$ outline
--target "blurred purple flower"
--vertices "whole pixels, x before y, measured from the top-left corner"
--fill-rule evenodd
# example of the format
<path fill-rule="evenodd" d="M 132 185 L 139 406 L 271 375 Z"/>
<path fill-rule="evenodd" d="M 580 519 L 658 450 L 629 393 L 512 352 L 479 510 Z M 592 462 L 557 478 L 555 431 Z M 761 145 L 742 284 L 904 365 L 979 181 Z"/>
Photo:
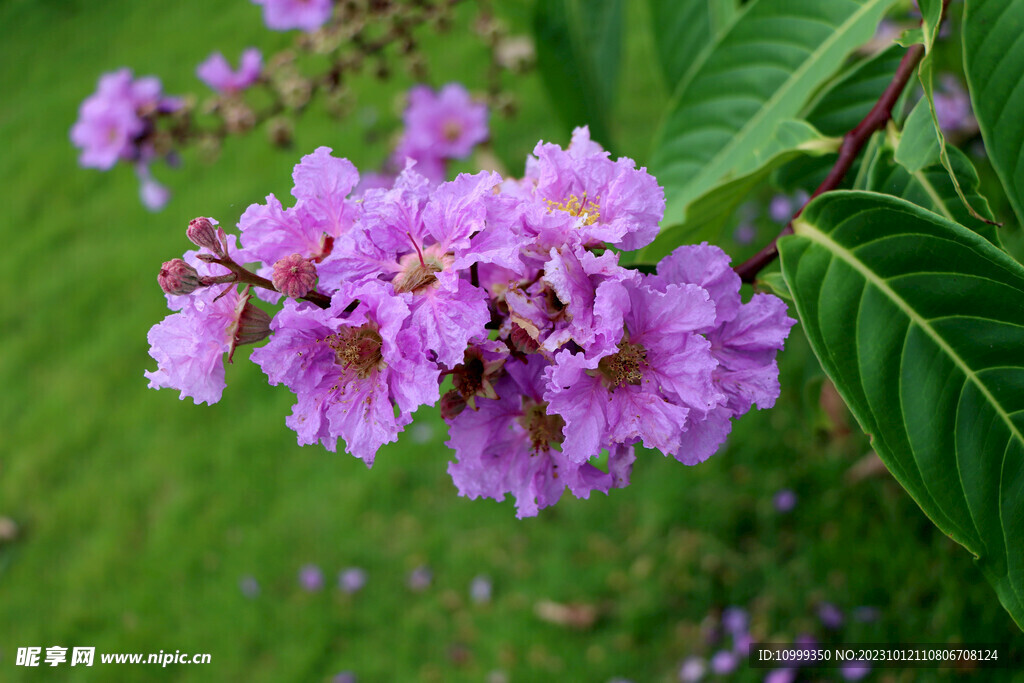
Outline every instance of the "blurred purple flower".
<path fill-rule="evenodd" d="M 472 581 L 470 587 L 470 595 L 473 602 L 480 604 L 487 603 L 491 601 L 493 585 L 489 577 L 482 575 L 477 575 Z"/>
<path fill-rule="evenodd" d="M 871 664 L 865 661 L 856 660 L 843 662 L 840 666 L 840 672 L 843 678 L 850 681 L 856 681 L 865 677 L 871 670 Z"/>
<path fill-rule="evenodd" d="M 753 642 L 752 636 L 748 633 L 743 633 L 734 636 L 734 641 L 733 650 L 741 656 L 745 657 L 749 655 L 750 648 Z"/>
<path fill-rule="evenodd" d="M 794 641 L 794 646 L 799 649 L 810 649 L 817 648 L 819 644 L 817 640 L 809 634 L 803 633 L 798 635 Z"/>
<path fill-rule="evenodd" d="M 256 4 L 263 5 L 264 21 L 268 28 L 281 31 L 293 29 L 299 29 L 309 32 L 314 31 L 322 26 L 330 18 L 333 7 L 331 0 L 251 0 Z"/>
<path fill-rule="evenodd" d="M 239 583 L 239 588 L 243 595 L 248 598 L 256 598 L 260 593 L 260 586 L 256 578 L 250 575 L 245 575 L 240 578 Z"/>
<path fill-rule="evenodd" d="M 678 678 L 681 683 L 696 683 L 702 679 L 706 671 L 706 665 L 704 660 L 700 657 L 692 656 L 683 661 L 678 672 Z"/>
<path fill-rule="evenodd" d="M 966 90 L 957 78 L 949 73 L 941 77 L 939 87 L 934 94 L 935 113 L 941 129 L 947 133 L 961 133 L 974 131 L 978 127 L 972 111 L 969 95 Z"/>
<path fill-rule="evenodd" d="M 878 608 L 871 606 L 859 606 L 854 609 L 852 613 L 853 620 L 863 623 L 877 621 L 882 614 Z"/>
<path fill-rule="evenodd" d="M 161 211 L 170 199 L 170 191 L 152 177 L 148 166 L 139 163 L 136 170 L 140 183 L 140 199 L 145 208 L 153 212 Z"/>
<path fill-rule="evenodd" d="M 736 670 L 739 662 L 739 658 L 734 652 L 726 650 L 720 650 L 713 655 L 710 661 L 710 668 L 713 673 L 717 675 L 723 675 L 731 673 Z"/>
<path fill-rule="evenodd" d="M 324 582 L 323 574 L 320 568 L 314 564 L 307 564 L 300 569 L 298 577 L 301 587 L 308 592 L 313 592 L 318 591 L 323 588 Z"/>
<path fill-rule="evenodd" d="M 832 603 L 826 602 L 821 602 L 818 608 L 818 615 L 821 622 L 825 627 L 831 630 L 839 629 L 843 624 L 845 620 L 843 613 L 837 606 Z"/>
<path fill-rule="evenodd" d="M 198 66 L 196 71 L 197 77 L 212 89 L 220 93 L 235 93 L 243 90 L 256 82 L 260 75 L 262 68 L 262 56 L 259 50 L 255 48 L 248 48 L 242 53 L 238 70 L 233 70 L 224 55 L 219 52 L 214 52 L 203 62 Z"/>
<path fill-rule="evenodd" d="M 350 567 L 341 571 L 338 576 L 338 584 L 340 589 L 344 592 L 350 594 L 358 592 L 365 586 L 367 579 L 367 574 L 363 569 L 356 567 Z"/>
<path fill-rule="evenodd" d="M 409 573 L 407 581 L 408 587 L 415 592 L 421 592 L 430 587 L 433 577 L 431 570 L 425 566 L 420 566 Z"/>
<path fill-rule="evenodd" d="M 485 104 L 474 101 L 467 90 L 459 83 L 447 83 L 438 92 L 425 85 L 414 86 L 408 93 L 409 104 L 403 116 L 405 132 L 396 152 L 399 167 L 404 166 L 404 158 L 409 157 L 417 160 L 432 159 L 464 158 L 469 155 L 475 145 L 488 138 L 487 109 Z"/>
<path fill-rule="evenodd" d="M 788 222 L 792 216 L 793 207 L 791 199 L 787 196 L 783 194 L 778 194 L 771 199 L 769 207 L 769 214 L 773 221 L 784 224 Z"/>
<path fill-rule="evenodd" d="M 749 620 L 746 610 L 736 606 L 731 606 L 722 611 L 722 624 L 726 631 L 734 636 L 745 633 L 747 631 Z"/>
<path fill-rule="evenodd" d="M 755 227 L 748 223 L 744 223 L 736 227 L 733 237 L 736 242 L 741 245 L 746 245 L 750 244 L 755 240 L 757 235 Z"/>
<path fill-rule="evenodd" d="M 771 671 L 764 677 L 764 683 L 791 683 L 796 679 L 797 670 L 792 668 L 783 668 Z"/>
<path fill-rule="evenodd" d="M 796 506 L 798 499 L 796 494 L 790 489 L 784 489 L 777 492 L 773 498 L 773 505 L 777 512 L 784 513 L 792 511 Z"/>
<path fill-rule="evenodd" d="M 356 683 L 357 679 L 356 675 L 350 671 L 344 671 L 335 675 L 332 679 L 332 683 Z"/>

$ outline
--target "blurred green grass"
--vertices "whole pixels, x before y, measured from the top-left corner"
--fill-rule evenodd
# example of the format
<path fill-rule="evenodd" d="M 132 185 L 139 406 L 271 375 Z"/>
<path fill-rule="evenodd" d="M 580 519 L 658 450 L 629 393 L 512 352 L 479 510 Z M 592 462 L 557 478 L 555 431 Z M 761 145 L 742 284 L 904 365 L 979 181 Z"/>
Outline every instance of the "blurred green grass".
<path fill-rule="evenodd" d="M 396 445 L 384 449 L 371 472 L 353 457 L 298 446 L 283 422 L 292 402 L 287 390 L 270 388 L 240 352 L 222 402 L 206 408 L 146 388 L 147 329 L 167 313 L 154 277 L 159 263 L 185 250 L 184 227 L 194 215 L 211 215 L 231 226 L 246 206 L 272 191 L 286 197 L 297 157 L 322 144 L 370 169 L 387 154 L 387 139 L 367 139 L 366 121 L 383 130 L 397 121 L 397 101 L 409 82 L 358 80 L 355 114 L 340 122 L 312 111 L 301 119 L 293 151 L 274 150 L 256 133 L 228 143 L 214 165 L 186 153 L 182 170 L 156 169 L 175 195 L 165 212 L 150 215 L 139 205 L 135 178 L 126 167 L 103 173 L 79 168 L 67 132 L 100 73 L 125 65 L 162 78 L 168 93 L 201 92 L 193 67 L 215 48 L 233 59 L 248 44 L 269 50 L 292 39 L 263 28 L 258 8 L 243 0 L 163 3 L 6 0 L 0 7 L 0 178 L 3 224 L 0 336 L 0 513 L 20 524 L 19 540 L 0 546 L 0 681 L 43 677 L 13 664 L 18 646 L 95 646 L 98 652 L 210 652 L 208 666 L 61 668 L 60 680 L 177 680 L 318 681 L 350 669 L 363 681 L 480 681 L 501 670 L 512 680 L 670 681 L 684 656 L 712 654 L 700 624 L 728 604 L 751 608 L 757 638 L 782 642 L 804 632 L 839 642 L 1013 642 L 1019 653 L 1022 639 L 965 552 L 937 531 L 889 476 L 851 483 L 845 473 L 869 449 L 863 437 L 828 432 L 813 389 L 818 372 L 798 329 L 782 359 L 784 393 L 777 408 L 741 420 L 728 448 L 702 466 L 688 469 L 655 453 L 641 453 L 630 488 L 586 501 L 564 500 L 535 520 L 515 521 L 512 503 L 459 499 L 446 474 L 445 434 L 435 411 L 426 409 Z M 649 61 L 642 3 L 630 3 L 631 30 L 617 121 L 618 148 L 643 162 L 651 127 L 665 96 Z M 522 102 L 518 118 L 493 121 L 494 152 L 513 174 L 537 139 L 567 141 L 533 75 L 512 83 Z M 479 45 L 457 32 L 428 42 L 435 78 L 482 86 Z M 818 601 L 879 607 L 882 619 L 828 636 L 814 614 Z M 601 615 L 591 629 L 576 631 L 538 620 L 533 606 L 542 599 L 595 605 Z M 354 564 L 368 570 L 368 586 L 352 597 L 332 585 L 337 570 Z M 301 591 L 295 575 L 306 562 L 323 567 L 329 586 L 317 594 Z M 480 573 L 493 578 L 494 600 L 481 606 L 468 599 L 469 581 Z M 435 583 L 422 594 L 406 589 L 406 573 L 420 565 L 432 567 Z M 783 487 L 796 490 L 800 504 L 786 516 L 772 510 L 771 496 Z M 528 28 L 527 2 L 499 8 L 516 31 Z M 243 576 L 256 577 L 262 591 L 250 599 L 238 587 Z M 738 679 L 759 680 L 762 673 L 741 666 Z"/>

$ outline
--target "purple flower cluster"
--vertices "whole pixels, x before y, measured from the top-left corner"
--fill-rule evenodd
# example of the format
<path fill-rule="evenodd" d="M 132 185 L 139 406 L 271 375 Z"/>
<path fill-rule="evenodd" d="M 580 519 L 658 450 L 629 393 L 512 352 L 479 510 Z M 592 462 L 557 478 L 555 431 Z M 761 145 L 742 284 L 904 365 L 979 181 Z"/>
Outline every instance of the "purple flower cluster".
<path fill-rule="evenodd" d="M 308 32 L 317 30 L 330 19 L 333 9 L 333 0 L 252 0 L 255 4 L 263 6 L 264 21 L 269 29 L 281 31 L 299 29 Z"/>
<path fill-rule="evenodd" d="M 474 101 L 467 90 L 459 83 L 448 83 L 437 92 L 425 85 L 414 86 L 408 93 L 408 105 L 403 115 L 404 131 L 394 153 L 391 163 L 397 168 L 405 167 L 406 159 L 416 160 L 418 172 L 436 183 L 445 180 L 445 161 L 452 159 L 462 159 L 468 156 L 476 145 L 486 140 L 488 136 L 488 112 L 485 104 Z"/>
<path fill-rule="evenodd" d="M 223 385 L 223 353 L 257 335 L 238 336 L 236 320 L 213 310 L 241 311 L 235 283 L 225 294 L 212 285 L 238 281 L 266 288 L 268 301 L 288 296 L 264 332 L 271 340 L 250 355 L 274 384 L 285 384 L 297 398 L 287 422 L 302 444 L 319 443 L 333 452 L 341 439 L 345 449 L 371 466 L 379 447 L 395 440 L 420 406 L 440 403 L 456 458 L 448 470 L 460 494 L 471 498 L 515 496 L 519 518 L 557 502 L 566 489 L 581 498 L 628 484 L 636 444 L 658 449 L 689 465 L 706 460 L 724 441 L 736 416 L 773 405 L 779 391 L 776 355 L 794 323 L 781 299 L 762 293 L 742 302 L 739 281 L 723 251 L 707 244 L 679 247 L 649 275 L 621 266 L 618 250 L 639 249 L 655 239 L 664 208 L 664 194 L 654 178 L 628 158 L 613 159 L 580 128 L 567 149 L 539 142 L 518 181 L 485 171 L 434 185 L 411 159 L 391 186 L 353 193 L 360 179 L 354 165 L 323 147 L 302 159 L 293 173 L 295 205 L 285 208 L 274 195 L 248 208 L 239 220 L 240 250 L 209 222 L 190 227 L 189 237 L 204 249 L 169 265 L 160 282 L 177 312 L 151 331 L 152 354 L 160 363 L 150 386 L 171 386 L 197 401 L 218 399 Z M 452 388 L 441 398 L 440 385 L 448 378 Z M 255 262 L 258 275 L 237 265 Z"/>
<path fill-rule="evenodd" d="M 233 94 L 238 93 L 255 83 L 261 74 L 263 66 L 263 60 L 261 52 L 255 48 L 249 48 L 244 51 L 241 56 L 238 70 L 233 70 L 227 60 L 221 52 L 215 52 L 197 67 L 196 74 L 198 78 L 215 91 L 222 94 Z"/>
<path fill-rule="evenodd" d="M 163 96 L 160 79 L 150 76 L 136 79 L 128 67 L 101 75 L 96 91 L 81 103 L 77 120 L 70 130 L 71 140 L 81 151 L 79 162 L 83 167 L 110 170 L 119 160 L 134 164 L 140 179 L 141 196 L 144 204 L 152 210 L 157 210 L 165 204 L 168 196 L 165 190 L 154 181 L 149 171 L 149 165 L 157 154 L 151 142 L 156 117 L 180 109 L 181 101 L 177 98 Z"/>

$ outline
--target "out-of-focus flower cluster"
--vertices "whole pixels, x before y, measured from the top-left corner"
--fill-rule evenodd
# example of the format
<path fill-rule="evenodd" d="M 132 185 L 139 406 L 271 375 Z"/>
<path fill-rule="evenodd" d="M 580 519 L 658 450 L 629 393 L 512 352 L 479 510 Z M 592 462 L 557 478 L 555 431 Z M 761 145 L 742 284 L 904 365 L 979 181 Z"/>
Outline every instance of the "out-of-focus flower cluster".
<path fill-rule="evenodd" d="M 238 246 L 208 219 L 195 219 L 187 234 L 201 248 L 165 265 L 159 280 L 175 313 L 153 328 L 149 337 L 159 370 L 148 374 L 152 387 L 173 387 L 198 402 L 215 403 L 225 385 L 223 359 L 236 345 L 269 336 L 269 342 L 250 354 L 274 385 L 284 384 L 297 399 L 287 422 L 303 445 L 318 443 L 333 451 L 340 445 L 370 466 L 381 445 L 395 441 L 418 407 L 439 402 L 456 458 L 448 470 L 461 495 L 498 499 L 512 493 L 520 518 L 556 502 L 566 489 L 578 497 L 627 485 L 637 443 L 693 465 L 713 455 L 729 434 L 732 420 L 754 406 L 771 407 L 779 393 L 776 355 L 794 322 L 780 299 L 764 293 L 742 302 L 739 281 L 722 249 L 705 244 L 679 247 L 648 274 L 620 265 L 620 250 L 641 249 L 656 237 L 665 199 L 656 179 L 628 158 L 613 159 L 580 127 L 568 148 L 538 142 L 521 179 L 504 179 L 494 172 L 467 173 L 440 185 L 421 174 L 412 158 L 390 186 L 353 192 L 360 180 L 355 166 L 323 147 L 304 157 L 293 172 L 295 205 L 286 207 L 273 195 L 243 212 Z M 239 291 L 240 282 L 271 302 L 287 295 L 281 308 L 261 327 L 247 288 Z M 441 145 L 456 143 L 441 125 Z M 442 396 L 440 389 L 446 378 L 452 387 Z"/>
<path fill-rule="evenodd" d="M 443 32 L 468 18 L 466 29 L 476 36 L 488 51 L 481 63 L 483 102 L 473 102 L 461 86 L 446 86 L 436 93 L 424 85 L 410 91 L 406 133 L 385 169 L 388 187 L 409 156 L 419 162 L 419 172 L 438 182 L 444 179 L 444 160 L 465 157 L 473 146 L 486 137 L 487 108 L 507 117 L 515 112 L 515 101 L 507 90 L 508 73 L 521 73 L 532 64 L 532 42 L 524 37 L 511 35 L 486 2 L 475 3 L 474 14 L 457 17 L 452 0 L 374 0 L 370 2 L 334 2 L 330 0 L 253 0 L 263 7 L 266 26 L 275 30 L 301 29 L 292 46 L 266 57 L 255 47 L 243 50 L 236 70 L 221 52 L 214 52 L 195 68 L 197 77 L 215 92 L 212 96 L 162 97 L 160 81 L 153 76 L 135 79 L 127 67 L 101 76 L 97 90 L 83 102 L 70 136 L 74 145 L 81 149 L 80 165 L 109 171 L 118 162 L 132 163 L 138 173 L 142 202 L 154 212 L 166 205 L 171 193 L 153 178 L 149 164 L 160 157 L 176 166 L 179 152 L 194 145 L 208 157 L 215 156 L 225 138 L 263 127 L 271 143 L 285 148 L 292 143 L 294 118 L 318 97 L 331 115 L 341 118 L 352 111 L 356 96 L 348 84 L 351 78 L 367 72 L 383 80 L 399 69 L 420 83 L 430 81 L 428 62 L 420 49 L 421 31 Z M 462 109 L 459 118 L 448 116 L 455 109 Z"/>
<path fill-rule="evenodd" d="M 120 161 L 133 164 L 140 180 L 140 192 L 143 203 L 153 211 L 162 208 L 167 198 L 166 192 L 152 177 L 149 166 L 152 161 L 171 152 L 157 136 L 156 120 L 161 117 L 175 114 L 182 106 L 182 101 L 178 98 L 164 96 L 160 79 L 153 76 L 135 78 L 131 70 L 124 68 L 100 77 L 96 91 L 81 103 L 78 119 L 70 131 L 71 141 L 82 150 L 78 162 L 84 167 L 108 170 Z"/>

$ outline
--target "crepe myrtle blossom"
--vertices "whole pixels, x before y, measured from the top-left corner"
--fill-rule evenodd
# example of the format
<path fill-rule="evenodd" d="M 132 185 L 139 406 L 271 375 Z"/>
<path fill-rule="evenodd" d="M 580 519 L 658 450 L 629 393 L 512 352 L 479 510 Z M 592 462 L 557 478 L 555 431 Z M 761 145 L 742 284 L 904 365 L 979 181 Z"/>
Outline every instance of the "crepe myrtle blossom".
<path fill-rule="evenodd" d="M 421 340 L 404 324 L 409 317 L 409 294 L 397 294 L 389 283 L 371 281 L 356 285 L 347 282 L 335 293 L 327 310 L 289 298 L 269 326 L 274 333 L 269 343 L 253 351 L 250 358 L 262 368 L 272 385 L 285 384 L 296 396 L 297 402 L 285 423 L 297 433 L 300 444 L 320 443 L 333 452 L 340 437 L 349 452 L 371 466 L 379 446 L 396 440 L 398 432 L 412 421 L 411 413 L 422 405 L 431 405 L 438 400 L 439 369 L 427 359 Z"/>
<path fill-rule="evenodd" d="M 511 231 L 510 218 L 499 211 L 494 192 L 502 179 L 495 173 L 464 174 L 433 189 L 412 163 L 402 173 L 391 190 L 369 190 L 363 197 L 361 218 L 350 235 L 336 243 L 334 256 L 322 264 L 347 273 L 354 281 L 379 280 L 390 282 L 397 294 L 410 294 L 411 326 L 418 333 L 426 349 L 443 365 L 449 369 L 461 362 L 468 342 L 486 334 L 485 325 L 490 321 L 486 292 L 470 282 L 470 268 L 479 263 L 491 263 L 513 270 L 520 270 L 517 236 Z"/>
<path fill-rule="evenodd" d="M 534 151 L 535 158 L 527 163 L 526 189 L 535 201 L 534 206 L 551 216 L 561 219 L 561 228 L 569 243 L 577 238 L 585 246 L 601 246 L 605 244 L 628 250 L 638 249 L 652 242 L 657 235 L 665 207 L 664 191 L 645 168 L 637 168 L 633 160 L 623 156 L 613 162 L 608 152 L 590 138 L 589 128 L 581 127 L 574 130 L 569 148 L 564 149 L 553 143 L 538 143 Z M 530 232 L 539 231 L 538 227 L 527 225 Z M 532 215 L 536 221 L 536 210 Z"/>
<path fill-rule="evenodd" d="M 238 70 L 233 70 L 224 55 L 219 52 L 214 52 L 196 68 L 197 77 L 216 92 L 224 94 L 238 93 L 247 88 L 257 81 L 262 71 L 263 60 L 261 52 L 256 48 L 249 48 L 242 52 Z"/>
<path fill-rule="evenodd" d="M 704 243 L 679 247 L 657 265 L 657 274 L 646 280 L 656 289 L 665 292 L 678 285 L 697 285 L 709 292 L 716 309 L 713 323 L 698 330 L 710 341 L 710 351 L 715 362 L 712 377 L 714 388 L 725 397 L 707 412 L 704 419 L 693 423 L 679 438 L 686 464 L 702 463 L 719 448 L 730 432 L 732 419 L 747 413 L 755 403 L 760 409 L 771 408 L 780 392 L 775 356 L 782 347 L 795 320 L 787 316 L 785 303 L 773 295 L 760 293 L 754 295 L 749 302 L 742 303 L 739 292 L 740 279 L 729 265 L 731 258 L 720 248 Z"/>
<path fill-rule="evenodd" d="M 486 497 L 501 501 L 507 493 L 516 498 L 517 517 L 535 516 L 539 510 L 558 502 L 566 488 L 578 498 L 587 498 L 593 489 L 606 493 L 610 488 L 626 486 L 634 457 L 632 447 L 615 447 L 609 457 L 609 474 L 586 462 L 576 462 L 557 447 L 563 440 L 564 420 L 549 410 L 543 395 L 546 384 L 544 374 L 548 364 L 541 356 L 531 355 L 524 360 L 510 360 L 505 363 L 506 373 L 494 386 L 494 398 L 478 399 L 475 410 L 466 410 L 449 420 L 449 445 L 456 453 L 457 461 L 449 464 L 448 470 L 460 494 L 469 498 Z"/>
<path fill-rule="evenodd" d="M 638 443 L 693 466 L 721 447 L 734 419 L 756 406 L 770 407 L 780 391 L 775 357 L 794 323 L 781 300 L 763 293 L 742 301 L 739 280 L 723 250 L 705 244 L 682 247 L 645 272 L 623 266 L 616 249 L 641 247 L 653 239 L 664 210 L 664 194 L 655 179 L 628 159 L 614 160 L 580 127 L 568 148 L 538 143 L 521 180 L 509 180 L 487 171 L 436 184 L 410 159 L 391 183 L 356 194 L 358 169 L 323 146 L 303 158 L 293 171 L 294 206 L 286 207 L 273 195 L 247 208 L 238 222 L 240 247 L 211 218 L 196 218 L 186 232 L 199 249 L 164 264 L 158 279 L 174 314 L 150 330 L 151 353 L 158 362 L 150 387 L 172 386 L 197 401 L 216 402 L 224 387 L 223 357 L 240 344 L 271 337 L 249 355 L 273 385 L 284 384 L 297 398 L 285 424 L 296 432 L 299 444 L 320 444 L 334 452 L 339 444 L 370 467 L 382 445 L 395 441 L 419 407 L 439 402 L 454 457 L 447 470 L 462 497 L 514 500 L 518 518 L 534 516 L 569 492 L 580 498 L 628 485 Z M 285 300 L 272 319 L 249 300 L 254 289 L 267 301 Z M 442 399 L 441 381 L 451 383 Z"/>
<path fill-rule="evenodd" d="M 332 0 L 252 0 L 255 4 L 263 6 L 264 21 L 269 29 L 281 31 L 299 29 L 308 32 L 314 31 L 319 28 L 329 20 L 333 9 Z"/>
<path fill-rule="evenodd" d="M 488 112 L 485 104 L 473 100 L 470 94 L 460 83 L 449 83 L 437 91 L 425 85 L 414 86 L 408 93 L 408 105 L 403 115 L 404 131 L 395 153 L 396 158 L 402 166 L 406 157 L 419 161 L 427 160 L 460 159 L 467 157 L 476 145 L 486 140 L 488 136 Z"/>
<path fill-rule="evenodd" d="M 158 78 L 151 76 L 136 79 L 127 67 L 104 74 L 99 78 L 96 92 L 85 99 L 80 106 L 78 119 L 69 131 L 72 142 L 82 150 L 78 162 L 84 167 L 108 170 L 119 160 L 146 161 L 153 151 L 142 143 L 143 136 L 152 130 L 151 116 L 155 114 L 176 111 L 181 105 L 180 100 L 162 95 L 162 87 Z"/>
<path fill-rule="evenodd" d="M 693 465 L 691 452 L 682 448 L 683 435 L 726 398 L 711 382 L 716 364 L 710 342 L 698 332 L 713 325 L 717 309 L 708 292 L 695 284 L 670 285 L 661 292 L 649 287 L 639 274 L 610 288 L 606 308 L 609 316 L 621 316 L 622 332 L 615 351 L 591 358 L 567 349 L 557 352 L 554 364 L 547 369 L 547 386 L 544 394 L 551 411 L 566 420 L 564 451 L 573 462 L 584 462 L 605 444 L 631 444 L 637 441 Z"/>
<path fill-rule="evenodd" d="M 82 167 L 109 170 L 120 160 L 134 164 L 140 187 L 140 198 L 144 206 L 151 211 L 160 211 L 170 198 L 169 190 L 154 179 L 150 171 L 150 163 L 158 156 L 150 140 L 155 130 L 155 119 L 161 115 L 177 111 L 181 106 L 181 99 L 163 96 L 160 80 L 152 76 L 135 78 L 129 68 L 122 69 L 101 75 L 96 91 L 82 102 L 77 119 L 70 131 L 71 142 L 82 151 L 78 160 Z"/>

